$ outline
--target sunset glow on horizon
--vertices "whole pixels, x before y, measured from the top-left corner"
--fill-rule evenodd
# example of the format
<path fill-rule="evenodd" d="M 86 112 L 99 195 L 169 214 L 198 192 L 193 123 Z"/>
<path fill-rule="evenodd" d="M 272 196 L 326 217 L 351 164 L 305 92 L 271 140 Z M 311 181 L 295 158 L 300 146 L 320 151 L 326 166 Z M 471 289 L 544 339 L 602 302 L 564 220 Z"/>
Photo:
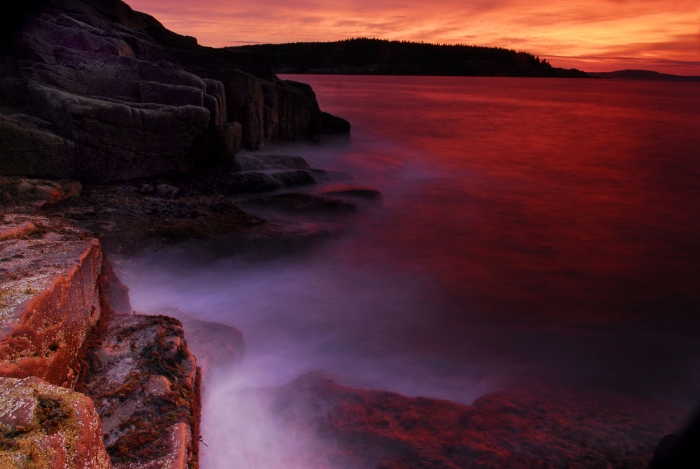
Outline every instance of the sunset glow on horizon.
<path fill-rule="evenodd" d="M 276 0 L 241 1 L 205 0 L 195 3 L 183 0 L 127 0 L 132 8 L 153 15 L 167 27 L 178 33 L 197 37 L 200 44 L 215 47 L 260 43 L 331 41 L 360 37 L 501 47 L 529 52 L 547 59 L 556 66 L 594 71 L 609 71 L 623 69 L 646 69 L 685 75 L 700 75 L 700 3 L 696 0 L 584 0 L 574 4 L 560 0 L 446 0 L 432 4 L 416 0 L 397 2 L 393 0 L 345 0 L 333 2 L 310 0 L 287 2 Z"/>

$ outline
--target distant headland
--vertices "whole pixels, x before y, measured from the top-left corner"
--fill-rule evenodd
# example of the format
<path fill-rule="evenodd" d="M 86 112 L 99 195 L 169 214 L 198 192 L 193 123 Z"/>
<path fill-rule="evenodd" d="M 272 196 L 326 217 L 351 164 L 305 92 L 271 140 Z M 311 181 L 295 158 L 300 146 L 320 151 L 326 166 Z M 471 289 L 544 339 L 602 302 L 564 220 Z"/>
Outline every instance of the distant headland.
<path fill-rule="evenodd" d="M 625 79 L 634 80 L 674 81 L 689 82 L 700 82 L 700 76 L 687 76 L 668 74 L 646 70 L 619 70 L 621 71 L 607 72 L 589 72 L 589 75 L 595 78 Z"/>
<path fill-rule="evenodd" d="M 322 74 L 401 75 L 461 76 L 549 77 L 588 78 L 588 74 L 579 70 L 553 67 L 547 60 L 526 52 L 520 52 L 503 48 L 465 45 L 447 45 L 363 38 L 357 38 L 333 42 L 307 42 L 280 44 L 268 44 L 237 46 L 228 49 L 252 51 L 272 56 L 277 73 Z"/>

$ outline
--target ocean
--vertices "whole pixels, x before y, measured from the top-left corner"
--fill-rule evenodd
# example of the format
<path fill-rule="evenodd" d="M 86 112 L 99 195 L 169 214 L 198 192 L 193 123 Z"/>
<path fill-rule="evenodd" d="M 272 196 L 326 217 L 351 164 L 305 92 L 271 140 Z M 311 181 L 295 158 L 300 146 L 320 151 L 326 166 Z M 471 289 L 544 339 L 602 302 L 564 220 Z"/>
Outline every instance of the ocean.
<path fill-rule="evenodd" d="M 700 84 L 592 79 L 336 76 L 281 76 L 313 85 L 322 109 L 350 120 L 353 126 L 350 138 L 324 137 L 320 142 L 274 145 L 262 153 L 303 156 L 315 167 L 351 174 L 354 184 L 376 188 L 384 194 L 382 204 L 360 203 L 357 214 L 335 220 L 304 220 L 300 227 L 310 229 L 328 223 L 342 226 L 343 234 L 300 253 L 255 260 L 234 256 L 199 258 L 201 244 L 156 252 L 121 264 L 121 273 L 131 290 L 134 308 L 144 312 L 171 305 L 205 320 L 221 322 L 242 329 L 247 345 L 246 359 L 234 369 L 221 370 L 210 390 L 210 402 L 221 389 L 280 385 L 307 371 L 324 369 L 347 385 L 450 400 L 466 404 L 491 391 L 529 386 L 564 387 L 633 396 L 676 406 L 689 414 L 700 405 L 700 104 Z M 207 439 L 207 408 L 205 404 L 204 427 Z M 313 193 L 323 186 L 302 189 Z"/>

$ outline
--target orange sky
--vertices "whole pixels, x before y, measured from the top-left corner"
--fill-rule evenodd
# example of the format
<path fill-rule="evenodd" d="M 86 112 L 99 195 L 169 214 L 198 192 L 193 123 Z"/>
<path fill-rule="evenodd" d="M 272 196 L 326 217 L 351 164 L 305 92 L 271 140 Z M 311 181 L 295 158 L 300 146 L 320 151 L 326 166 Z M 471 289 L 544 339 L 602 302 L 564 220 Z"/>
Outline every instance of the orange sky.
<path fill-rule="evenodd" d="M 606 71 L 629 68 L 648 69 L 669 73 L 700 75 L 700 0 L 445 0 L 432 2 L 424 0 L 198 0 L 126 0 L 135 9 L 152 14 L 166 26 L 179 33 L 195 36 L 203 45 L 220 46 L 266 42 L 327 41 L 363 36 L 381 38 L 446 43 L 462 43 L 503 47 L 527 51 L 548 59 L 555 66 L 574 67 L 589 71 Z"/>

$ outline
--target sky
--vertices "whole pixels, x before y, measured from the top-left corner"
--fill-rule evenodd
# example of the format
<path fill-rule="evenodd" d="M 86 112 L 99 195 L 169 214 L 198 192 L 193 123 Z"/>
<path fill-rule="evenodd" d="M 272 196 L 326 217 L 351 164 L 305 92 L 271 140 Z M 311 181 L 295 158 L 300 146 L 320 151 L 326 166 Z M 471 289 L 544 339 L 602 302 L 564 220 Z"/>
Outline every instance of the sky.
<path fill-rule="evenodd" d="M 257 43 L 276 43 L 306 41 L 331 41 L 357 37 L 494 46 L 530 52 L 548 60 L 555 66 L 593 71 L 608 71 L 624 69 L 645 69 L 684 75 L 700 75 L 700 0 L 359 0 L 198 0 L 125 0 L 135 9 L 153 15 L 171 30 L 198 38 L 200 44 L 216 47 Z"/>

